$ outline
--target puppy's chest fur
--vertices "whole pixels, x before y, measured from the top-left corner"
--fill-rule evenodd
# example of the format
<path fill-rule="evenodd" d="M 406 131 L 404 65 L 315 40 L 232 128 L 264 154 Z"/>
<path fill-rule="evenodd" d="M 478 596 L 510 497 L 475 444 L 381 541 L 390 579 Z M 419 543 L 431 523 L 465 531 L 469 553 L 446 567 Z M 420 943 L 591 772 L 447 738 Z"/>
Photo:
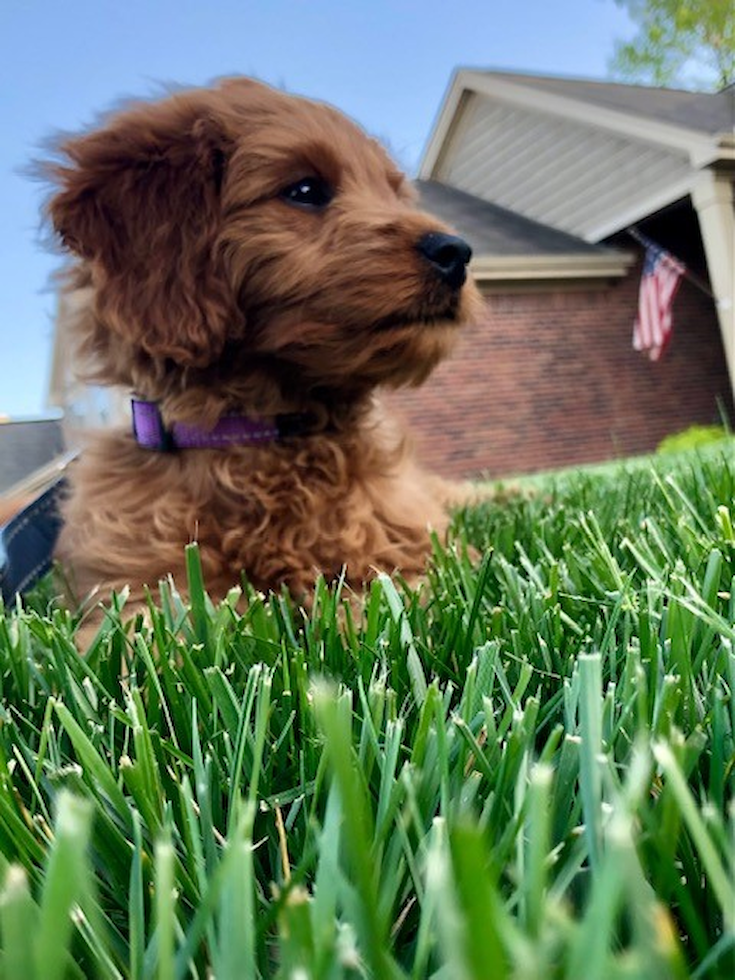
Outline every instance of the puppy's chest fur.
<path fill-rule="evenodd" d="M 125 433 L 98 435 L 87 445 L 71 479 L 73 489 L 64 507 L 65 526 L 57 553 L 71 568 L 72 585 L 80 598 L 100 583 L 118 588 L 128 583 L 135 595 L 172 571 L 179 587 L 185 586 L 183 545 L 198 541 L 207 585 L 214 598 L 223 596 L 243 572 L 256 588 L 268 589 L 275 582 L 285 583 L 296 596 L 308 593 L 318 572 L 337 576 L 346 565 L 349 582 L 357 587 L 376 570 L 392 571 L 398 567 L 409 580 L 422 574 L 430 546 L 430 528 L 442 534 L 448 522 L 441 497 L 441 482 L 418 470 L 384 424 L 372 421 L 347 434 L 307 436 L 277 445 L 155 454 L 142 449 Z"/>

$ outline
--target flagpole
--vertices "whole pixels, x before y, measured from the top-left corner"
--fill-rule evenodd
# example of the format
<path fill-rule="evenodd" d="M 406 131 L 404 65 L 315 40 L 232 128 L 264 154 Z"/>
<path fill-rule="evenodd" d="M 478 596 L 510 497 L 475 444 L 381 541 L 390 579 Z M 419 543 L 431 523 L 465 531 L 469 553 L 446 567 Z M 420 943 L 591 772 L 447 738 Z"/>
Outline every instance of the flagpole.
<path fill-rule="evenodd" d="M 683 270 L 682 275 L 703 293 L 716 302 L 716 298 L 714 294 L 704 282 L 697 276 L 690 272 L 686 264 L 677 258 L 673 253 L 669 252 L 672 256 L 681 265 Z M 629 226 L 625 230 L 632 238 L 645 248 L 650 244 L 664 252 L 669 251 L 661 246 L 656 242 L 641 234 L 635 226 Z"/>

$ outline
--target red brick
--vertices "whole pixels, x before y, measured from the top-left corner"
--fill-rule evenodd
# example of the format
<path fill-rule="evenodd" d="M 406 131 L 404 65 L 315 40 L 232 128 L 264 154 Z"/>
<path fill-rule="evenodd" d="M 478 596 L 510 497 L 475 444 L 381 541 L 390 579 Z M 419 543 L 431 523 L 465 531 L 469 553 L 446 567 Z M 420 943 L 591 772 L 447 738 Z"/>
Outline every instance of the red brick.
<path fill-rule="evenodd" d="M 413 435 L 419 457 L 434 470 L 450 477 L 499 476 L 627 456 L 652 451 L 664 436 L 692 425 L 720 422 L 720 404 L 732 421 L 733 404 L 720 332 L 712 300 L 684 280 L 675 301 L 673 338 L 659 363 L 631 349 L 640 273 L 640 264 L 624 279 L 604 289 L 496 294 L 487 296 L 487 315 L 482 322 L 467 328 L 455 354 L 419 389 L 390 394 L 390 401 Z"/>

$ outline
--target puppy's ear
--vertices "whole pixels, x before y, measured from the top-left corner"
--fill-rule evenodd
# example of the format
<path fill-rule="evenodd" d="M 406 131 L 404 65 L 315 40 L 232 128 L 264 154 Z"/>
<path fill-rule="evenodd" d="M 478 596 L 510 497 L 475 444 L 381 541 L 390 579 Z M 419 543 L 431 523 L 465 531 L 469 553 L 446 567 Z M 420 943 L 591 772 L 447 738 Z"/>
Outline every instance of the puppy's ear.
<path fill-rule="evenodd" d="M 148 106 L 139 106 L 117 117 L 105 128 L 63 143 L 60 149 L 69 162 L 47 168 L 60 190 L 50 201 L 48 209 L 54 227 L 67 249 L 90 262 L 97 290 L 97 312 L 105 324 L 155 358 L 170 358 L 184 366 L 206 366 L 218 357 L 237 311 L 215 246 L 221 223 L 220 191 L 227 164 L 228 142 L 212 106 L 198 93 L 188 93 Z"/>

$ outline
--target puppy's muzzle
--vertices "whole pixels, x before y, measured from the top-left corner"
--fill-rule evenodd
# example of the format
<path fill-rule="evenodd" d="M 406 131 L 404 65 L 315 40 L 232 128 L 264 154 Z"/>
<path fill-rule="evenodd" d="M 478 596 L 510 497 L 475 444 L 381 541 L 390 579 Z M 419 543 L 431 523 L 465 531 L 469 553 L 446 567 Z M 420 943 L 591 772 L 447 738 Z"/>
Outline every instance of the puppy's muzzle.
<path fill-rule="evenodd" d="M 421 255 L 426 259 L 433 269 L 450 288 L 456 291 L 460 289 L 466 281 L 468 265 L 472 255 L 472 251 L 470 247 L 462 238 L 441 232 L 428 232 L 418 241 L 417 248 Z"/>

